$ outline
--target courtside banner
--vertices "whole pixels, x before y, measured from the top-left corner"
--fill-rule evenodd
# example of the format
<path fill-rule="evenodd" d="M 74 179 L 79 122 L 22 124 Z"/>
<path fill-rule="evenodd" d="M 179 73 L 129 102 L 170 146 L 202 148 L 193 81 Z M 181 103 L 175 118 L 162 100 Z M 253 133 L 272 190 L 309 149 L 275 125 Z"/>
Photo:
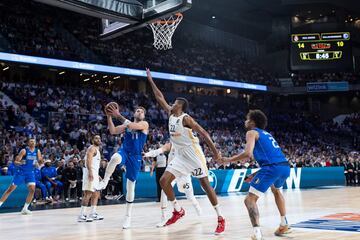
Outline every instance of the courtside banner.
<path fill-rule="evenodd" d="M 345 180 L 344 171 L 343 167 L 326 167 L 322 168 L 292 168 L 289 177 L 284 185 L 284 189 L 298 189 L 313 188 L 327 186 L 345 186 Z M 234 170 L 209 170 L 209 181 L 211 185 L 217 193 L 246 192 L 248 191 L 250 186 L 244 180 L 246 176 L 258 170 L 259 169 L 238 169 Z M 156 181 L 155 174 L 151 178 L 149 173 L 141 173 L 136 184 L 136 197 L 141 197 L 145 198 L 150 197 L 156 197 Z M 192 177 L 193 188 L 196 195 L 206 194 L 201 187 L 198 180 Z M 177 190 L 175 186 L 175 191 L 177 195 L 181 195 Z M 126 189 L 126 183 L 123 184 L 123 189 Z"/>
<path fill-rule="evenodd" d="M 307 83 L 307 92 L 325 92 L 344 91 L 349 91 L 349 83 L 345 81 L 341 82 L 317 82 Z"/>
<path fill-rule="evenodd" d="M 27 196 L 27 188 L 25 184 L 21 185 L 19 185 L 16 189 L 3 204 L 0 209 L 0 214 L 4 208 L 22 208 L 25 202 L 25 200 Z M 2 195 L 6 190 L 12 182 L 13 178 L 13 176 L 0 176 L 0 195 Z"/>

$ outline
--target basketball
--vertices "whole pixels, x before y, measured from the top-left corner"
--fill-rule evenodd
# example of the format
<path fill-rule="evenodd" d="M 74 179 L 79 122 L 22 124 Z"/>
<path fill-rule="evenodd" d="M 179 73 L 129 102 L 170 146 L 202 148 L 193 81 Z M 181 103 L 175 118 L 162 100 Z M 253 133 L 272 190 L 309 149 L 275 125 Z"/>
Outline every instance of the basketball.
<path fill-rule="evenodd" d="M 107 104 L 106 103 L 105 110 L 105 111 L 108 115 L 110 112 L 110 107 L 116 107 L 114 108 L 119 109 L 119 105 L 115 102 L 111 102 Z"/>

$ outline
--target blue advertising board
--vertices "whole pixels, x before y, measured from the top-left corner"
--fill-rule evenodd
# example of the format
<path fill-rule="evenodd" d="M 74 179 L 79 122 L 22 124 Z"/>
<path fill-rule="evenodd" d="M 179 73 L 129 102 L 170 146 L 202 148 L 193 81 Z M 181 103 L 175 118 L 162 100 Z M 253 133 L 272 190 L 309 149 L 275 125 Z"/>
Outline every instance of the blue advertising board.
<path fill-rule="evenodd" d="M 307 83 L 307 92 L 324 92 L 343 91 L 349 91 L 349 83 L 345 81 L 341 82 L 317 82 Z"/>
<path fill-rule="evenodd" d="M 283 187 L 285 189 L 297 189 L 312 188 L 326 186 L 341 186 L 345 184 L 344 170 L 343 167 L 329 167 L 325 168 L 292 168 L 289 177 Z M 246 192 L 249 190 L 249 184 L 244 181 L 246 175 L 251 174 L 259 169 L 237 169 L 235 170 L 213 170 L 209 171 L 209 179 L 210 183 L 217 193 Z M 150 177 L 149 173 L 141 173 L 136 185 L 136 197 L 156 197 L 156 176 Z M 192 178 L 193 185 L 195 194 L 198 195 L 205 194 L 197 180 Z M 124 189 L 126 189 L 126 185 L 124 182 Z M 179 195 L 179 193 L 176 189 L 176 194 Z"/>

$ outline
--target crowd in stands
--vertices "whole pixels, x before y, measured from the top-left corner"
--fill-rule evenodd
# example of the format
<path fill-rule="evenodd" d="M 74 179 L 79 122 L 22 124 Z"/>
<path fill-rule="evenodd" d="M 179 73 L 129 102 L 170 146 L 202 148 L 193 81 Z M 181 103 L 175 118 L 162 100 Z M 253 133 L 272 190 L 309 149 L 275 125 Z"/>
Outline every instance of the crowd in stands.
<path fill-rule="evenodd" d="M 95 61 L 79 54 L 76 50 L 60 32 L 67 31 L 73 35 L 85 46 L 92 51 L 106 64 L 143 69 L 146 66 L 159 71 L 204 77 L 270 85 L 278 85 L 279 83 L 276 77 L 255 64 L 250 63 L 241 53 L 205 42 L 185 35 L 178 41 L 176 47 L 168 51 L 157 51 L 152 47 L 153 37 L 151 31 L 144 29 L 110 41 L 103 41 L 99 39 L 99 20 L 83 15 L 56 9 L 60 14 L 55 14 L 55 9 L 36 2 L 20 0 L 22 1 L 6 1 L 0 6 L 0 10 L 4 13 L 0 17 L 0 32 L 8 41 L 11 52 L 76 60 Z"/>
<path fill-rule="evenodd" d="M 5 50 L 16 53 L 100 63 L 119 66 L 143 69 L 145 66 L 157 71 L 212 78 L 276 86 L 281 86 L 276 73 L 267 72 L 258 65 L 245 58 L 242 53 L 195 38 L 188 34 L 175 34 L 173 43 L 175 47 L 167 51 L 158 51 L 152 47 L 153 36 L 150 30 L 142 29 L 108 41 L 99 40 L 100 28 L 100 23 L 99 19 L 51 7 L 37 2 L 24 0 L 16 1 L 5 0 L 0 5 L 0 11 L 4 14 L 0 15 L 0 33 L 8 42 L 0 41 L 0 50 Z M 303 73 L 292 75 L 293 86 L 304 86 L 308 82 L 345 81 L 352 83 L 358 82 L 359 74 L 350 72 L 336 72 L 334 73 Z M 86 48 L 95 54 L 96 58 L 87 56 L 78 49 Z M 74 42 L 65 37 L 63 31 L 74 36 Z"/>
<path fill-rule="evenodd" d="M 63 40 L 56 29 L 54 19 L 48 14 L 36 14 L 34 8 L 29 8 L 25 5 L 28 4 L 33 5 L 30 3 L 24 3 L 24 1 L 20 1 L 15 4 L 11 1 L 3 1 L 0 5 L 0 10 L 2 14 L 0 16 L 0 33 L 8 40 L 8 46 L 4 46 L 12 52 L 21 53 L 29 55 L 44 56 L 57 56 L 60 58 L 68 58 L 66 59 L 78 58 L 78 56 L 74 55 L 66 41 Z M 40 11 L 41 9 L 36 9 L 36 11 Z"/>

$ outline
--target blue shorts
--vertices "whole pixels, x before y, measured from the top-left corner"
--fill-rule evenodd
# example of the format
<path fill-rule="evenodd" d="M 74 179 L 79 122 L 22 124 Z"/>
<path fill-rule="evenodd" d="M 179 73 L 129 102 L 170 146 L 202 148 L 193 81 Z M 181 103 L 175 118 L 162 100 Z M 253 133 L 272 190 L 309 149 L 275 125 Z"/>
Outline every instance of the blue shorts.
<path fill-rule="evenodd" d="M 122 149 L 121 148 L 118 152 L 121 156 L 122 157 L 121 164 L 126 166 L 126 172 L 125 177 L 131 181 L 135 182 L 136 181 L 140 171 L 141 167 L 142 159 L 142 155 L 140 154 L 138 155 L 129 153 Z"/>
<path fill-rule="evenodd" d="M 260 169 L 257 173 L 253 179 L 250 184 L 250 188 L 249 192 L 250 192 L 258 196 L 265 192 L 273 185 L 277 188 L 281 188 L 290 174 L 290 166 L 286 165 L 268 165 L 270 166 L 265 166 Z"/>
<path fill-rule="evenodd" d="M 31 184 L 35 185 L 36 180 L 35 179 L 35 175 L 33 171 L 29 172 L 18 172 L 14 175 L 13 179 L 12 184 L 17 186 L 23 184 L 27 184 L 25 185 Z"/>

